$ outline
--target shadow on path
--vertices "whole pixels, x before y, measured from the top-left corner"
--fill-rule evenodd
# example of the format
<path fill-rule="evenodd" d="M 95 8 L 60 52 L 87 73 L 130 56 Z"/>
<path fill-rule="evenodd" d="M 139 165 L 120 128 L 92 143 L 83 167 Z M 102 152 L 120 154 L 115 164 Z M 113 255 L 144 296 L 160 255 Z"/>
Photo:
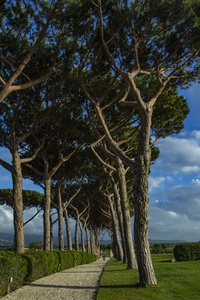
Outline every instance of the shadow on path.
<path fill-rule="evenodd" d="M 55 285 L 39 284 L 30 284 L 26 286 L 40 287 L 49 288 L 57 288 L 72 289 L 94 289 L 97 287 L 93 286 L 75 286 Z"/>

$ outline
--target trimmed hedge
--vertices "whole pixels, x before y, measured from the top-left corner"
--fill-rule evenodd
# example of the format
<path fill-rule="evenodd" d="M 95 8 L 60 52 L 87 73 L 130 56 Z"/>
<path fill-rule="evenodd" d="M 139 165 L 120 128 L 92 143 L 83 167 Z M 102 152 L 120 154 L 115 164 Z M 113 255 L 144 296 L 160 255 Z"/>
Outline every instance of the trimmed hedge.
<path fill-rule="evenodd" d="M 199 260 L 200 258 L 200 243 L 184 243 L 182 244 L 176 245 L 174 248 L 174 256 L 176 261 L 182 261 Z"/>
<path fill-rule="evenodd" d="M 58 267 L 60 262 L 58 253 L 50 252 L 51 251 L 31 252 L 31 251 L 24 254 L 20 254 L 27 260 L 28 264 L 28 273 L 26 277 L 25 278 L 25 283 L 29 283 L 35 280 L 54 273 L 58 271 Z"/>
<path fill-rule="evenodd" d="M 0 295 L 2 295 L 1 293 L 2 289 L 4 292 L 3 296 L 4 295 L 10 290 L 14 290 L 18 288 L 24 284 L 24 280 L 28 273 L 28 264 L 27 260 L 20 255 L 16 255 L 13 251 L 9 251 L 3 250 L 4 251 L 0 251 Z"/>
<path fill-rule="evenodd" d="M 6 294 L 15 290 L 18 288 L 35 280 L 54 273 L 60 271 L 82 264 L 90 263 L 96 261 L 97 257 L 95 254 L 73 251 L 30 251 L 22 254 L 18 254 L 12 251 L 3 249 L 2 251 L 0 248 L 0 297 L 6 295 Z"/>

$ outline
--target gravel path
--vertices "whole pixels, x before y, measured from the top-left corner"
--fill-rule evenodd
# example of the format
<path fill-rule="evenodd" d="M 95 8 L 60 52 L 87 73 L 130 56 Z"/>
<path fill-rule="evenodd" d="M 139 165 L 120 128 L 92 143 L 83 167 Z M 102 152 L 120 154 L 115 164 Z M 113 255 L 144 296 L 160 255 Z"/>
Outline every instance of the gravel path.
<path fill-rule="evenodd" d="M 0 299 L 25 300 L 48 300 L 52 299 L 57 300 L 95 300 L 97 295 L 100 280 L 103 269 L 110 258 L 106 258 L 105 262 L 102 258 L 95 262 L 88 264 L 79 266 L 62 271 L 40 279 L 35 281 L 30 284 L 23 287 L 13 292 L 6 296 Z"/>

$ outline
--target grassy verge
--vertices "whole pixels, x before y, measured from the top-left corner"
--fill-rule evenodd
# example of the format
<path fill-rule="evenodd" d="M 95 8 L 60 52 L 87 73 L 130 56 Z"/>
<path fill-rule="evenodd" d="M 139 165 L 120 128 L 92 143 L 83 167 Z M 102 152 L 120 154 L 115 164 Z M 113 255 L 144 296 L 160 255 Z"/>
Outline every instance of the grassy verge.
<path fill-rule="evenodd" d="M 138 272 L 134 270 L 126 270 L 126 265 L 112 258 L 108 263 L 101 278 L 100 287 L 97 298 L 97 300 L 130 300 L 141 300 L 146 299 L 151 300 L 169 300 L 176 299 L 195 300 L 200 298 L 200 261 L 180 262 L 171 262 L 172 255 L 168 254 L 163 254 L 159 255 L 152 255 L 153 262 L 158 282 L 158 286 L 148 286 L 142 289 L 139 285 L 139 279 Z"/>

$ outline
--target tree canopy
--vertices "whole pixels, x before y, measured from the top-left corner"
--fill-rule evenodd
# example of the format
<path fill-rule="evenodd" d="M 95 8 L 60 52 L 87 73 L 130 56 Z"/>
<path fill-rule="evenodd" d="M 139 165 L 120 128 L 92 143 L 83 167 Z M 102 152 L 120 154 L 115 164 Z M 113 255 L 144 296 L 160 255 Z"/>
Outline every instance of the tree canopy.
<path fill-rule="evenodd" d="M 50 212 L 53 202 L 58 209 L 60 237 L 63 230 L 62 220 L 64 210 L 79 222 L 79 216 L 83 226 L 94 230 L 97 241 L 96 246 L 100 245 L 98 228 L 107 228 L 112 231 L 116 254 L 122 253 L 118 233 L 120 227 L 124 257 L 128 262 L 128 267 L 133 267 L 130 261 L 131 249 L 130 213 L 135 215 L 134 232 L 136 253 L 141 285 L 157 283 L 151 260 L 148 239 L 148 181 L 151 165 L 158 157 L 159 151 L 155 144 L 157 140 L 180 132 L 183 128 L 185 119 L 189 112 L 187 100 L 177 92 L 179 87 L 186 88 L 195 80 L 199 80 L 200 26 L 199 1 L 163 0 L 106 1 L 102 0 L 52 1 L 3 0 L 0 5 L 0 56 L 1 60 L 0 73 L 0 84 L 2 88 L 0 95 L 0 146 L 8 148 L 12 155 L 12 163 L 0 160 L 0 165 L 12 172 L 13 184 L 13 192 L 1 190 L 1 203 L 6 203 L 14 208 L 15 238 L 18 252 L 23 252 L 23 209 L 36 205 L 44 205 L 44 248 L 50 251 Z M 30 178 L 36 183 L 44 187 L 44 198 L 36 194 L 22 191 L 22 176 Z"/>

